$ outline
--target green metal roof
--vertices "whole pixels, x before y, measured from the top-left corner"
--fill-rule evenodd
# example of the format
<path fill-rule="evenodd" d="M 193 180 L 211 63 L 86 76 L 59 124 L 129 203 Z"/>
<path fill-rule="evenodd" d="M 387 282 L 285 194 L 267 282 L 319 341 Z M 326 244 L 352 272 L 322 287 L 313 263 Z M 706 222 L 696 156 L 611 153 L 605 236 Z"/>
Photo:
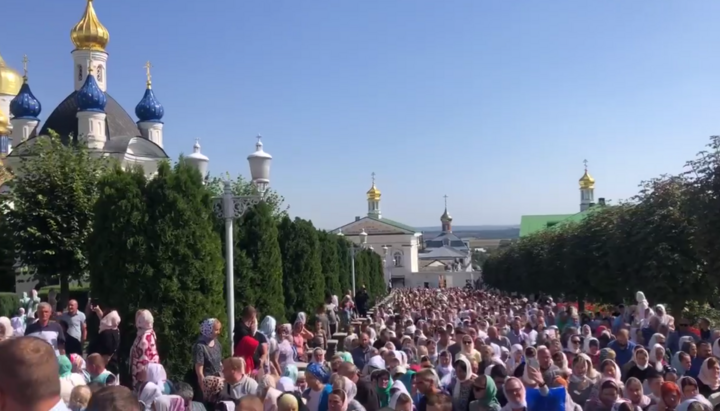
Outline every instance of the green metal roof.
<path fill-rule="evenodd" d="M 521 217 L 520 232 L 519 236 L 522 237 L 548 228 L 556 225 L 560 223 L 580 221 L 586 216 L 587 211 L 574 214 L 546 215 L 525 215 Z"/>
<path fill-rule="evenodd" d="M 417 229 L 411 226 L 397 222 L 393 220 L 384 217 L 380 218 L 373 217 L 371 216 L 367 216 L 366 218 L 393 226 L 402 230 L 409 231 L 415 233 L 419 232 L 418 231 Z"/>

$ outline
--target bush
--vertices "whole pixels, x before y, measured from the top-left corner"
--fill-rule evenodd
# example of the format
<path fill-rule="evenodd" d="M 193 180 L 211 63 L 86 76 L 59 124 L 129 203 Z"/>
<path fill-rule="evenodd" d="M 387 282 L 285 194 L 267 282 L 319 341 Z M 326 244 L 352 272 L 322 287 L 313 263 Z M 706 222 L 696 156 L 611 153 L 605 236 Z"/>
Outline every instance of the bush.
<path fill-rule="evenodd" d="M 20 306 L 19 300 L 19 296 L 17 294 L 13 293 L 0 292 L 0 316 L 5 316 L 11 319 L 16 313 Z"/>

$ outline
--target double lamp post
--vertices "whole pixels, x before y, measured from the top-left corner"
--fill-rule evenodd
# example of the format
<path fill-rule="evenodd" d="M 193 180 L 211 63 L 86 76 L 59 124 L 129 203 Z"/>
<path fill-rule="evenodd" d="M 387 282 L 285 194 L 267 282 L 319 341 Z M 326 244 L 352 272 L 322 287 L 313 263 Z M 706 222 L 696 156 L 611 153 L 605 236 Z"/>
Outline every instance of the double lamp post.
<path fill-rule="evenodd" d="M 232 181 L 228 179 L 223 180 L 223 195 L 213 199 L 213 209 L 216 215 L 224 220 L 225 224 L 226 287 L 226 298 L 228 322 L 227 326 L 231 348 L 233 344 L 234 326 L 235 321 L 234 304 L 235 300 L 234 289 L 234 251 L 233 230 L 234 220 L 242 217 L 245 212 L 262 201 L 270 182 L 270 167 L 272 156 L 264 151 L 261 136 L 257 136 L 256 151 L 247 157 L 250 168 L 252 182 L 257 190 L 257 194 L 246 196 L 234 196 Z M 207 175 L 208 158 L 200 154 L 200 146 L 196 143 L 194 153 L 188 157 L 197 167 L 203 176 Z"/>

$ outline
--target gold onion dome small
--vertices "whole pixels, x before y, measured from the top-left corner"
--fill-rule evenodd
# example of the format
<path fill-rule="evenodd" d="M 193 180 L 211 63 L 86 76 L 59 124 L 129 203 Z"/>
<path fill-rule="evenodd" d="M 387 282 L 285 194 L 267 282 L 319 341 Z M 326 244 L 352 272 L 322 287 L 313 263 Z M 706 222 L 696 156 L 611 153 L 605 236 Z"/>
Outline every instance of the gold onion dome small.
<path fill-rule="evenodd" d="M 9 120 L 6 114 L 1 111 L 3 110 L 0 110 L 0 136 L 8 136 L 9 132 Z"/>
<path fill-rule="evenodd" d="M 75 25 L 71 31 L 71 39 L 77 50 L 86 50 L 105 51 L 107 45 L 109 41 L 109 33 L 99 20 L 95 12 L 93 5 L 93 0 L 87 0 L 86 8 L 83 16 L 79 22 Z"/>
<path fill-rule="evenodd" d="M 588 172 L 586 168 L 585 171 L 583 175 L 579 180 L 579 184 L 581 189 L 593 189 L 595 184 L 595 180 Z"/>
<path fill-rule="evenodd" d="M 374 182 L 373 182 L 372 186 L 367 192 L 367 199 L 369 200 L 376 201 L 380 200 L 381 196 L 381 192 L 380 191 L 376 186 Z"/>
<path fill-rule="evenodd" d="M 0 55 L 0 94 L 9 95 L 17 95 L 23 83 L 23 79 L 22 75 L 8 66 Z"/>

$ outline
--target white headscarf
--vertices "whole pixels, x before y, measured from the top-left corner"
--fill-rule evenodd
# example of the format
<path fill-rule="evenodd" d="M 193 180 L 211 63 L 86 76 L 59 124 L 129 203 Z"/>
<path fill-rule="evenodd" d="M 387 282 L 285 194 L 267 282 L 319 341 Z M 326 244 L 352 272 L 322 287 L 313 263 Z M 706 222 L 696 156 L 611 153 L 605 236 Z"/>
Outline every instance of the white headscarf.
<path fill-rule="evenodd" d="M 148 364 L 146 369 L 147 375 L 147 381 L 156 385 L 162 388 L 167 380 L 167 376 L 166 372 L 164 368 L 161 364 L 153 363 Z"/>
<path fill-rule="evenodd" d="M 14 333 L 14 331 L 13 327 L 9 318 L 2 316 L 4 317 L 0 317 L 0 324 L 3 328 L 3 332 L 0 336 L 1 339 L 6 339 L 12 337 Z"/>
<path fill-rule="evenodd" d="M 155 400 L 163 395 L 162 389 L 152 382 L 147 382 L 144 387 L 142 391 L 139 396 L 139 401 L 142 402 L 146 410 L 150 410 Z"/>

